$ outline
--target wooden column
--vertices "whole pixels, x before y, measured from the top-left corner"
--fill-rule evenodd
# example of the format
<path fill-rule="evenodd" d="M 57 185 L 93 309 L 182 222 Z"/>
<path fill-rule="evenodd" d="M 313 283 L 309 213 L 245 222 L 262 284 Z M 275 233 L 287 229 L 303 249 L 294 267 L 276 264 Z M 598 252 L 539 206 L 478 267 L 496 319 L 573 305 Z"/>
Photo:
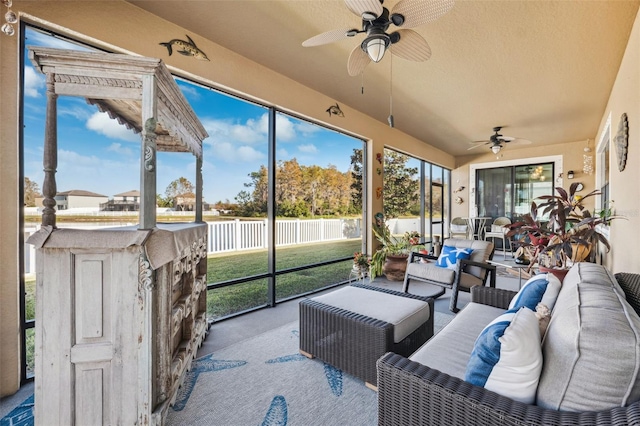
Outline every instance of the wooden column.
<path fill-rule="evenodd" d="M 203 189 L 202 166 L 202 155 L 197 157 L 196 158 L 196 199 L 195 210 L 196 208 L 195 217 L 195 222 L 199 223 L 202 222 L 202 214 L 203 204 L 202 195 Z"/>
<path fill-rule="evenodd" d="M 44 199 L 43 202 L 42 225 L 56 227 L 55 196 L 57 192 L 57 187 L 55 177 L 57 166 L 57 96 L 55 92 L 55 75 L 52 73 L 46 73 L 46 93 L 47 99 L 43 162 L 44 180 L 42 190 Z"/>
<path fill-rule="evenodd" d="M 142 130 L 141 159 L 141 173 L 140 186 L 141 193 L 139 229 L 153 229 L 156 225 L 156 142 L 157 110 L 156 81 L 154 75 L 145 75 L 142 79 L 143 83 L 142 106 L 142 123 L 144 123 Z"/>

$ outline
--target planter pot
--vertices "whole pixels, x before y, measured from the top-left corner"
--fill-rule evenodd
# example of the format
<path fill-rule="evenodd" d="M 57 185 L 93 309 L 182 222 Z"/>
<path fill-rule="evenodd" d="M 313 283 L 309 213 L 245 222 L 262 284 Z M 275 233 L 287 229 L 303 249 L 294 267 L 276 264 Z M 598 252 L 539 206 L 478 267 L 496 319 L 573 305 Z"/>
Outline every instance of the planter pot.
<path fill-rule="evenodd" d="M 540 273 L 550 273 L 556 276 L 560 281 L 562 283 L 565 277 L 569 270 L 570 269 L 562 269 L 548 268 L 540 266 L 539 269 Z"/>
<path fill-rule="evenodd" d="M 405 275 L 408 258 L 408 255 L 387 255 L 385 262 L 383 266 L 383 272 L 389 280 L 396 281 L 403 281 Z"/>
<path fill-rule="evenodd" d="M 369 268 L 366 266 L 354 264 L 352 267 L 352 274 L 356 276 L 359 279 L 363 279 L 369 275 L 368 272 Z"/>
<path fill-rule="evenodd" d="M 589 255 L 591 250 L 590 246 L 581 245 L 577 244 L 572 244 L 572 255 L 571 260 L 575 263 L 584 261 Z"/>

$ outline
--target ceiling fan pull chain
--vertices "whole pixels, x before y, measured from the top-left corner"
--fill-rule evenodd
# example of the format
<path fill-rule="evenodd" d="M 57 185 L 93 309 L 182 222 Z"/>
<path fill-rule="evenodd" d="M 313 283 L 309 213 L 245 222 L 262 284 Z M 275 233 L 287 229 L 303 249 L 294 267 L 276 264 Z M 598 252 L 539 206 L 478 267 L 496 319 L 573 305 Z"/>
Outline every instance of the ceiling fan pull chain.
<path fill-rule="evenodd" d="M 394 128 L 393 106 L 392 96 L 392 91 L 393 85 L 392 81 L 393 67 L 392 65 L 393 61 L 393 55 L 390 55 L 390 113 L 388 119 L 389 127 Z"/>

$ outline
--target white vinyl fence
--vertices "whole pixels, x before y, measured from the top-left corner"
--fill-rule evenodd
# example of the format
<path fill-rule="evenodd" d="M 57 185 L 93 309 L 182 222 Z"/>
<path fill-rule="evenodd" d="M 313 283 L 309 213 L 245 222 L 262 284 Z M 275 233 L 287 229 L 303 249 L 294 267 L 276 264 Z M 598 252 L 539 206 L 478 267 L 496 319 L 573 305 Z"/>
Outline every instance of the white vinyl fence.
<path fill-rule="evenodd" d="M 277 246 L 282 246 L 357 238 L 362 236 L 361 219 L 347 219 L 343 219 L 276 220 L 275 240 Z M 234 219 L 236 220 L 207 222 L 209 229 L 208 254 L 243 251 L 267 248 L 268 238 L 268 219 L 248 220 Z M 24 248 L 24 265 L 26 274 L 35 273 L 35 247 L 25 243 Z M 25 227 L 24 236 L 25 240 L 40 227 L 38 226 Z M 80 228 L 96 228 L 101 226 L 88 226 L 84 224 L 70 224 L 64 223 L 63 227 Z M 104 227 L 114 227 L 114 224 L 105 224 Z"/>
<path fill-rule="evenodd" d="M 347 239 L 352 238 L 358 238 L 362 236 L 361 219 L 321 219 L 299 220 L 276 220 L 275 241 L 277 246 L 281 246 Z M 208 222 L 209 230 L 209 239 L 208 250 L 209 254 L 236 251 L 250 250 L 267 248 L 268 234 L 268 219 L 251 221 L 237 219 L 232 221 L 224 221 Z"/>

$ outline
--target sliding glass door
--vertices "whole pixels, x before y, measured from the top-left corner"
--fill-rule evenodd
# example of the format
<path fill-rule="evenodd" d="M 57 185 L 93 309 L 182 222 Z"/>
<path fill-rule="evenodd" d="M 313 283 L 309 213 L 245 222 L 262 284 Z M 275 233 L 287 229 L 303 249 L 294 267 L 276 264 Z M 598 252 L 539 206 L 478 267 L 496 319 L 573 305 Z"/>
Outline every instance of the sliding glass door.
<path fill-rule="evenodd" d="M 478 216 L 490 217 L 494 220 L 499 217 L 507 217 L 513 221 L 530 211 L 531 202 L 542 195 L 552 195 L 553 189 L 554 163 L 534 164 L 481 169 L 476 172 L 476 203 L 478 207 Z"/>

